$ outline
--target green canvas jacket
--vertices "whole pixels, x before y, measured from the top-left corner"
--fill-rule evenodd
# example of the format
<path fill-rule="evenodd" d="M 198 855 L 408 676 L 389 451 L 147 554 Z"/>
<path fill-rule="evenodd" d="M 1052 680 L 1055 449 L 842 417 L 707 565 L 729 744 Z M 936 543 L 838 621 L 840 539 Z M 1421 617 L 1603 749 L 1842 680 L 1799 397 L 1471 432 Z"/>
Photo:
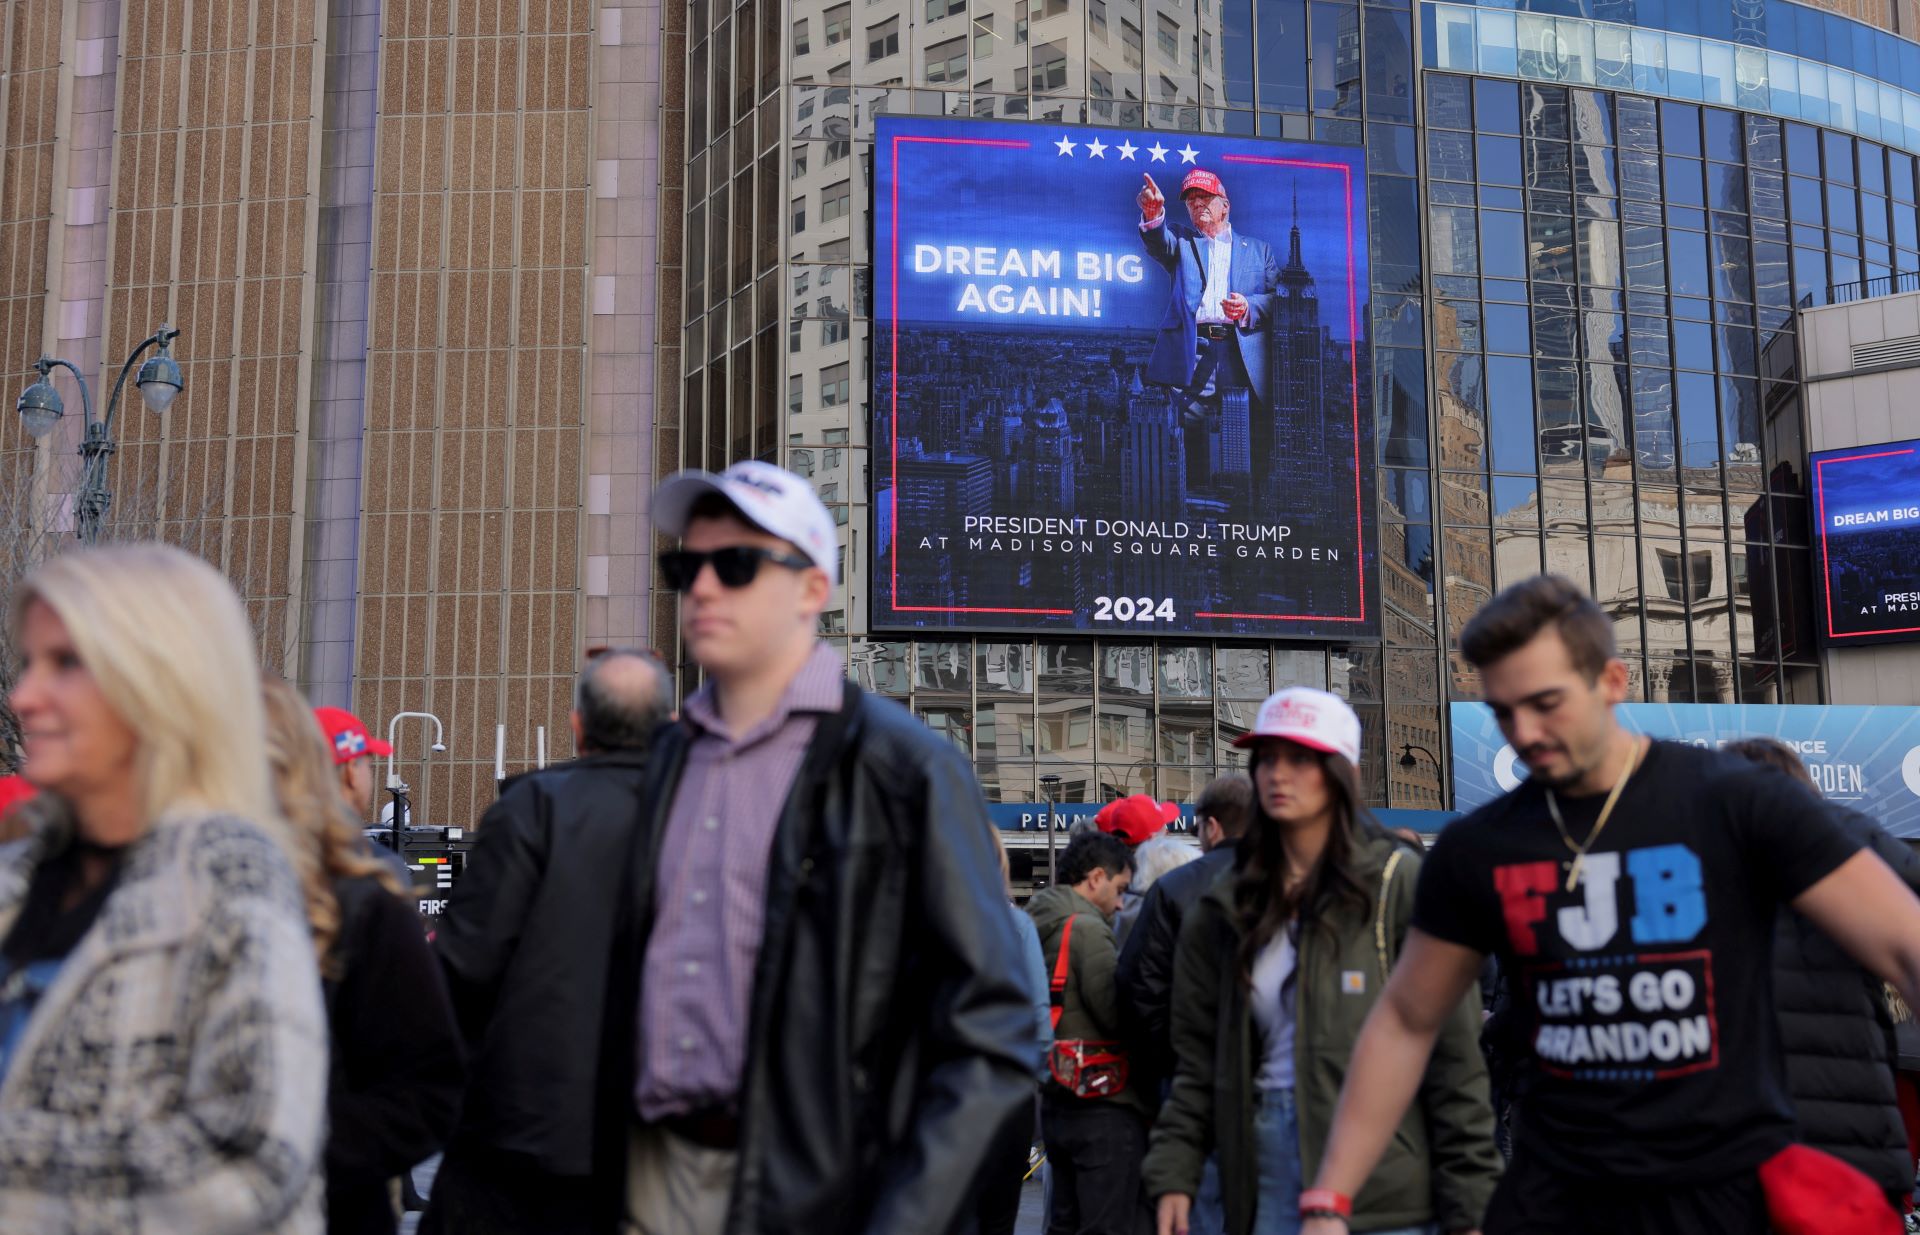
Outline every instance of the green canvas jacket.
<path fill-rule="evenodd" d="M 1233 870 L 1226 871 L 1202 897 L 1184 923 L 1178 947 L 1172 1004 L 1172 1038 L 1178 1066 L 1170 1097 L 1153 1129 L 1143 1174 L 1149 1196 L 1197 1192 L 1206 1155 L 1218 1151 L 1229 1235 L 1251 1232 L 1258 1195 L 1254 1117 L 1259 1046 L 1238 958 L 1242 935 L 1232 903 Z M 1359 842 L 1359 870 L 1371 893 L 1366 913 L 1337 909 L 1324 926 L 1301 931 L 1296 991 L 1295 1091 L 1304 1180 L 1312 1181 L 1319 1166 L 1353 1045 L 1381 990 L 1410 921 L 1419 858 L 1383 836 Z M 1353 1231 L 1381 1230 L 1438 1221 L 1446 1232 L 1478 1229 L 1503 1166 L 1494 1144 L 1488 1078 L 1478 1044 L 1481 1000 L 1471 990 L 1441 1033 L 1418 1094 L 1368 1182 L 1354 1199 Z"/>

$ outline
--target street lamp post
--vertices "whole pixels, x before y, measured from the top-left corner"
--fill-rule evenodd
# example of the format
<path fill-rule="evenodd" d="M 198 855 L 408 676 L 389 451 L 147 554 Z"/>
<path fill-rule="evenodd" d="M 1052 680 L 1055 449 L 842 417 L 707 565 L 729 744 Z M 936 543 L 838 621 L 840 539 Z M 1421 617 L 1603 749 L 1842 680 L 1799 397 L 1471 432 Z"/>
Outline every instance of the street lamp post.
<path fill-rule="evenodd" d="M 430 712 L 406 711 L 397 714 L 390 719 L 388 730 L 389 753 L 387 757 L 386 790 L 395 798 L 395 812 L 393 822 L 394 850 L 401 851 L 403 829 L 410 826 L 411 802 L 406 796 L 411 790 L 394 767 L 398 753 L 397 735 L 400 722 L 409 719 L 421 719 L 431 722 L 434 730 L 434 739 L 430 748 L 431 753 L 445 752 L 443 725 L 438 717 Z"/>
<path fill-rule="evenodd" d="M 129 373 L 148 348 L 157 347 L 159 352 L 142 365 L 135 381 L 145 403 L 156 415 L 166 412 L 183 387 L 182 371 L 167 350 L 180 331 L 165 324 L 135 347 L 125 361 L 111 392 L 104 420 L 96 420 L 89 388 L 80 368 L 63 359 L 42 356 L 34 365 L 41 377 L 19 396 L 16 407 L 28 435 L 38 440 L 53 431 L 64 413 L 63 401 L 49 378 L 55 367 L 66 367 L 79 383 L 83 404 L 84 432 L 80 452 L 83 462 L 82 483 L 75 497 L 76 531 L 83 544 L 97 544 L 103 520 L 112 500 L 106 481 L 107 460 L 116 449 L 111 433 L 117 407 Z"/>
<path fill-rule="evenodd" d="M 1402 752 L 1397 762 L 1402 769 L 1411 770 L 1419 766 L 1413 752 L 1417 751 L 1425 756 L 1432 763 L 1444 794 L 1445 775 L 1439 760 L 1433 753 L 1422 746 L 1411 744 L 1403 744 Z"/>
<path fill-rule="evenodd" d="M 1048 886 L 1053 886 L 1056 881 L 1056 835 L 1055 798 L 1061 779 L 1057 774 L 1047 773 L 1039 778 L 1045 800 L 1048 847 Z"/>

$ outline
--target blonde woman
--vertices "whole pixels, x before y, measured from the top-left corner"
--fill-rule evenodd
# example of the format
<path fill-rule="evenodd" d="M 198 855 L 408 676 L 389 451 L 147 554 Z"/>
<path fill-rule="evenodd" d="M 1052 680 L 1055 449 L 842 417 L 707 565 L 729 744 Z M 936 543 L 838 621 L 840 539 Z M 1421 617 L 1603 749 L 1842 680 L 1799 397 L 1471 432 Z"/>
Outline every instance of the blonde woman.
<path fill-rule="evenodd" d="M 269 675 L 264 683 L 269 757 L 278 801 L 298 840 L 308 919 L 321 969 L 333 1050 L 328 1091 L 328 1135 L 325 1152 L 327 1228 L 331 1235 L 393 1235 L 397 1222 L 388 1182 L 441 1149 L 457 1118 L 464 1078 L 459 1039 L 445 982 L 412 902 L 389 867 L 373 857 L 340 796 L 331 746 L 307 701 L 285 680 Z"/>
<path fill-rule="evenodd" d="M 0 856 L 0 1231 L 187 1233 L 317 1232 L 327 1048 L 321 993 L 298 880 L 270 782 L 252 634 L 233 589 L 207 563 L 165 546 L 141 545 L 79 551 L 47 562 L 21 584 L 7 616 L 22 666 L 10 700 L 23 728 L 24 774 L 53 810 L 31 839 Z"/>

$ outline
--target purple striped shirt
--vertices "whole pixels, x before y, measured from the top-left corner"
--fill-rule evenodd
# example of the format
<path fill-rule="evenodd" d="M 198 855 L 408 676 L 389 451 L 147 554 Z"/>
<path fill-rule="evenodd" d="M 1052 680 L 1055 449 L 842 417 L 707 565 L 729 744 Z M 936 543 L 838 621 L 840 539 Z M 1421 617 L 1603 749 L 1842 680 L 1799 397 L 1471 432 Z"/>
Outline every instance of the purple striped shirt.
<path fill-rule="evenodd" d="M 636 1048 L 635 1108 L 645 1121 L 734 1103 L 741 1083 L 753 976 L 763 936 L 767 878 L 777 823 L 821 714 L 839 710 L 843 699 L 844 661 L 831 646 L 820 642 L 786 690 L 771 715 L 738 737 L 716 711 L 711 683 L 686 700 L 684 715 L 693 728 L 683 772 L 668 815 L 656 879 L 654 921 L 643 964 Z"/>

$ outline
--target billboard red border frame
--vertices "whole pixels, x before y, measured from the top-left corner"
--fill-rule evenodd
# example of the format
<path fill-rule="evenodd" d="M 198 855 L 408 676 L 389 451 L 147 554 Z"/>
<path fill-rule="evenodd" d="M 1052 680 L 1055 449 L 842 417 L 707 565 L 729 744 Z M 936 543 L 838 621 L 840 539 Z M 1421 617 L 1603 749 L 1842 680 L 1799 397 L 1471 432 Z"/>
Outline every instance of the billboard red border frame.
<path fill-rule="evenodd" d="M 1826 637 L 1835 642 L 1856 639 L 1866 639 L 1890 635 L 1920 633 L 1920 626 L 1836 633 L 1832 611 L 1831 564 L 1828 542 L 1828 525 L 1825 512 L 1826 484 L 1824 470 L 1828 465 L 1915 454 L 1915 449 L 1879 450 L 1873 452 L 1818 459 L 1814 463 L 1818 516 L 1820 523 L 1820 561 L 1822 572 L 1822 587 L 1826 611 Z"/>
<path fill-rule="evenodd" d="M 891 140 L 891 204 L 888 243 L 890 269 L 889 340 L 890 524 L 888 604 L 892 613 L 1003 614 L 1042 616 L 1075 616 L 1076 609 L 931 606 L 903 606 L 898 603 L 897 558 L 900 530 L 898 518 L 898 444 L 899 212 L 900 150 L 901 144 L 954 145 L 1028 150 L 1033 144 L 1027 140 L 895 135 Z M 1346 276 L 1349 319 L 1350 407 L 1353 435 L 1356 549 L 1359 613 L 1352 616 L 1194 611 L 1195 619 L 1364 624 L 1367 620 L 1365 528 L 1358 381 L 1358 308 L 1354 261 L 1352 168 L 1346 164 L 1250 155 L 1224 154 L 1222 161 L 1334 171 L 1341 173 L 1347 239 Z"/>

